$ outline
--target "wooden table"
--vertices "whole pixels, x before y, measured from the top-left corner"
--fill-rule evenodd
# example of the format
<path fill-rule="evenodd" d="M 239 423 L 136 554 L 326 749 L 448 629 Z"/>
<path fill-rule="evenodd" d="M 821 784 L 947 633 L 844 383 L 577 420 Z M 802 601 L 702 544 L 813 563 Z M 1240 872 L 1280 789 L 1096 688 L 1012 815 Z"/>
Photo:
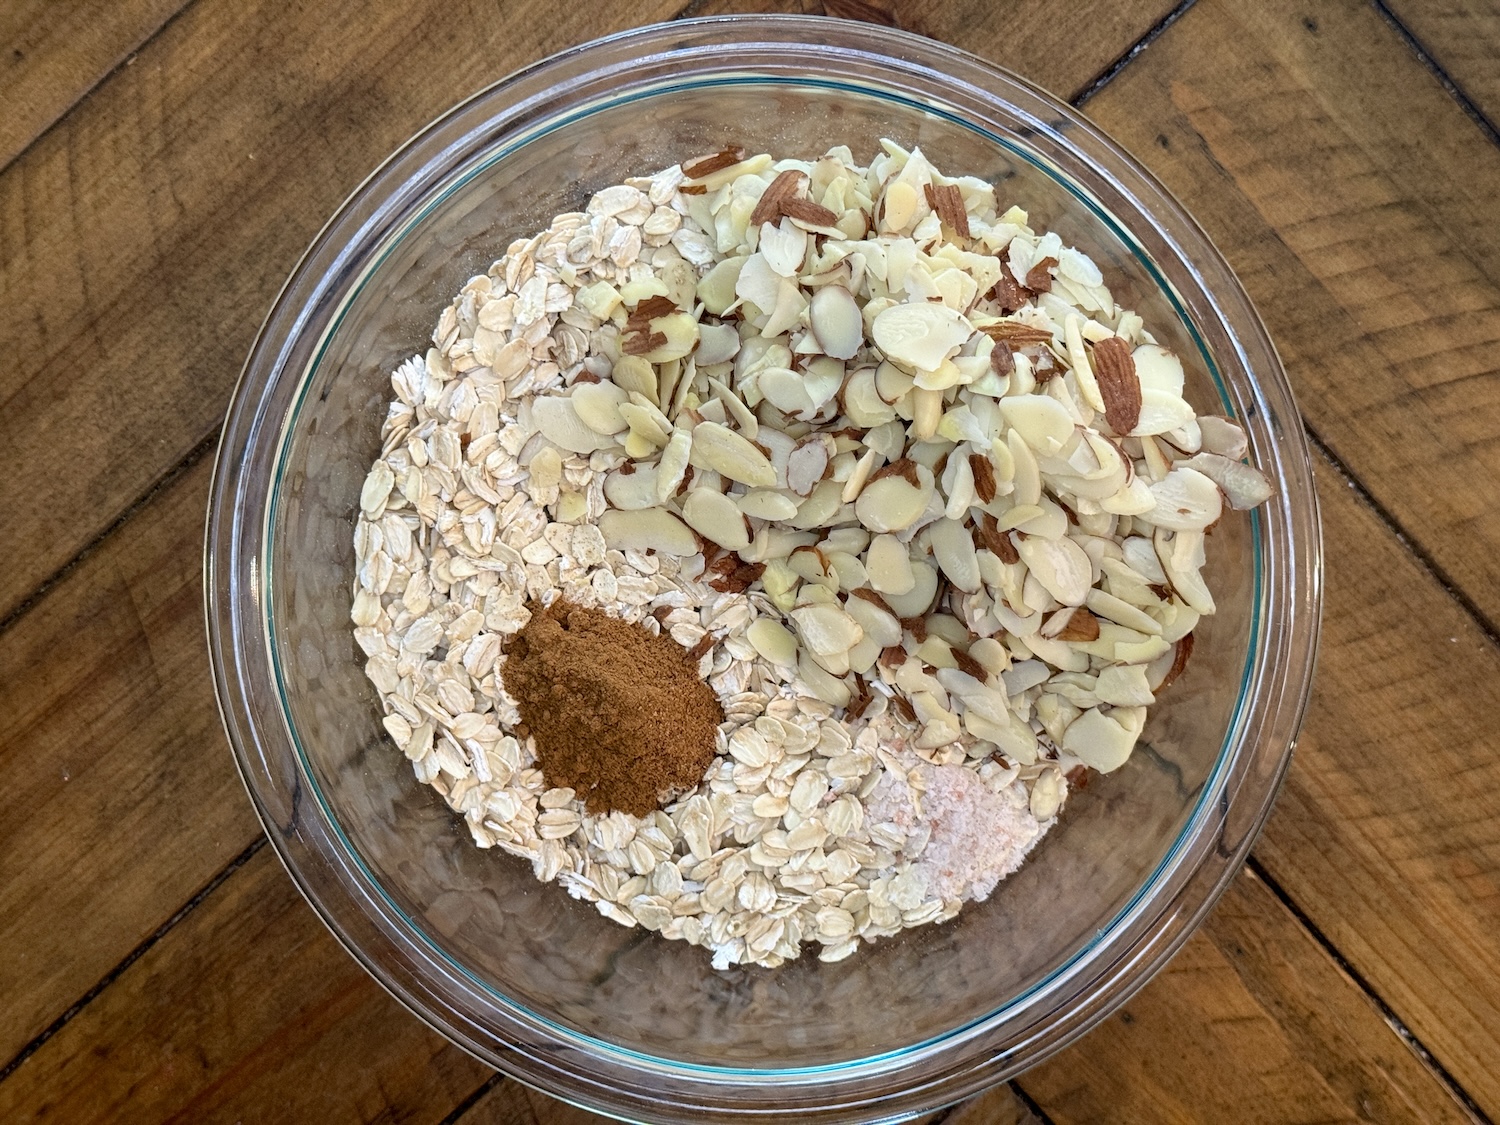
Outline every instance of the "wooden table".
<path fill-rule="evenodd" d="M 0 545 L 0 1120 L 560 1123 L 599 1120 L 497 1077 L 410 1017 L 335 945 L 270 854 L 233 768 L 212 697 L 201 626 L 201 539 L 209 468 L 220 419 L 255 329 L 300 252 L 329 214 L 383 156 L 449 104 L 542 54 L 636 23 L 737 10 L 734 0 L 551 3 L 409 0 L 361 6 L 324 0 L 11 0 L 0 7 Z M 1200 932 L 1148 987 L 1080 1043 L 943 1121 L 1314 1122 L 1500 1119 L 1500 311 L 1500 11 L 1481 0 L 1188 0 L 1006 0 L 792 0 L 775 6 L 893 23 L 981 53 L 1072 100 L 1144 161 L 1197 215 L 1246 283 L 1287 362 L 1315 453 L 1327 548 L 1327 607 L 1316 695 L 1289 779 L 1255 855 Z"/>

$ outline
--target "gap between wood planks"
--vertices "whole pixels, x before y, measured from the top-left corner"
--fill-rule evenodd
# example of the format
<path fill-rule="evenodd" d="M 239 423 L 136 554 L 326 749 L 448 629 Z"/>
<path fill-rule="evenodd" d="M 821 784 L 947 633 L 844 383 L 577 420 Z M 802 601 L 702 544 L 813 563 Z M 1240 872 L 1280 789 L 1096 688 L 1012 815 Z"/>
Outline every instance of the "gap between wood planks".
<path fill-rule="evenodd" d="M 237 855 L 196 892 L 167 920 L 133 949 L 44 1030 L 25 1045 L 0 1071 L 0 1083 L 7 1078 L 118 978 L 162 939 L 267 844 L 268 838 L 262 834 Z"/>
<path fill-rule="evenodd" d="M 1500 147 L 1500 130 L 1447 72 L 1420 40 L 1388 6 L 1385 0 L 1371 0 L 1372 5 L 1391 27 L 1420 63 L 1430 71 L 1450 96 L 1481 129 L 1492 143 Z"/>
<path fill-rule="evenodd" d="M 1433 1074 L 1477 1120 L 1488 1121 L 1475 1102 L 1283 889 L 1252 855 L 1246 864 L 1376 1008 L 1384 1020 Z M 225 866 L 171 916 L 0 1069 L 2 1082 L 266 845 L 262 835 Z M 1490 642 L 1500 648 L 1500 631 L 1357 478 L 1319 435 L 1303 421 L 1308 440 L 1325 457 L 1364 504 L 1471 619 Z M 217 432 L 205 436 L 191 451 L 147 488 L 115 521 L 48 577 L 0 623 L 0 633 L 31 610 L 51 589 L 170 484 L 216 448 Z M 1382 0 L 1370 1 L 1396 34 L 1494 144 L 1500 145 L 1500 132 Z M 1183 0 L 1069 101 L 1080 108 L 1104 88 L 1196 4 L 1196 0 Z M 121 63 L 94 82 L 15 157 L 13 161 L 47 135 L 110 77 L 132 63 L 139 51 L 177 21 L 197 0 L 188 0 Z M 456 1122 L 506 1077 L 497 1071 L 443 1118 L 443 1125 Z M 1045 1125 L 1052 1120 L 1014 1081 L 1009 1085 L 1020 1101 Z M 691 18 L 705 6 L 706 0 L 690 0 L 671 19 Z M 958 1107 L 949 1107 L 932 1125 L 947 1119 Z"/>
<path fill-rule="evenodd" d="M 1252 853 L 1247 857 L 1245 865 L 1289 912 L 1341 971 L 1373 1005 L 1383 1020 L 1417 1057 L 1429 1072 L 1476 1121 L 1490 1125 L 1491 1120 L 1464 1088 L 1400 1018 L 1359 971 L 1347 959 Z"/>
<path fill-rule="evenodd" d="M 98 76 L 96 80 L 78 93 L 76 97 L 43 128 L 7 160 L 0 164 L 0 173 L 20 159 L 71 115 L 78 106 L 109 81 L 113 76 L 134 63 L 141 50 L 174 24 L 198 0 L 186 0 L 179 8 L 123 58 L 118 64 Z M 93 547 L 92 543 L 80 556 Z M 48 579 L 47 585 L 54 579 Z"/>

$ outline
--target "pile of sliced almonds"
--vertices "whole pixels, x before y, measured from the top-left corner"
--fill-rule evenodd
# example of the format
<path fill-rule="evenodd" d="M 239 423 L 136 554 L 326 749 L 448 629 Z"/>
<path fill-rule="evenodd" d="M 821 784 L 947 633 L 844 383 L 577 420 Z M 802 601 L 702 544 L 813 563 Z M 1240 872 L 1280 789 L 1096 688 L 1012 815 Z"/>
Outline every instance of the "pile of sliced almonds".
<path fill-rule="evenodd" d="M 958 760 L 998 755 L 1026 765 L 1054 748 L 1101 772 L 1121 766 L 1138 738 L 1154 695 L 1185 663 L 1196 622 L 1215 607 L 1202 575 L 1205 537 L 1227 507 L 1249 509 L 1272 493 L 1264 475 L 1244 462 L 1245 434 L 1225 417 L 1199 416 L 1185 398 L 1183 364 L 1113 300 L 1096 263 L 1052 234 L 1034 233 L 1021 209 L 999 210 L 991 184 L 942 175 L 918 152 L 890 143 L 864 168 L 842 147 L 811 163 L 727 150 L 674 169 L 687 217 L 708 238 L 674 241 L 695 270 L 632 269 L 619 285 L 600 279 L 577 290 L 573 302 L 605 325 L 603 362 L 590 362 L 570 385 L 526 402 L 519 423 L 548 441 L 527 466 L 536 484 L 561 474 L 559 452 L 624 454 L 603 485 L 609 508 L 597 521 L 607 546 L 697 559 L 717 590 L 763 589 L 783 618 L 759 618 L 747 634 L 756 652 L 827 702 L 855 714 L 874 686 L 919 726 L 918 749 L 959 748 Z"/>

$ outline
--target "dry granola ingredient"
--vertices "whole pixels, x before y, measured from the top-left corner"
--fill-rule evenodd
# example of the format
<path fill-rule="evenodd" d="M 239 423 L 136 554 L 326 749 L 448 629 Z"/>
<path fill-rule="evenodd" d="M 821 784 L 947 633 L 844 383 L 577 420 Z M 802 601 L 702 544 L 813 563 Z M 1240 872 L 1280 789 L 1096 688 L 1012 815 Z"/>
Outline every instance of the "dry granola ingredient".
<path fill-rule="evenodd" d="M 677 642 L 596 610 L 560 600 L 545 609 L 533 604 L 531 619 L 513 643 L 502 673 L 505 688 L 518 702 L 520 714 L 535 739 L 538 760 L 549 786 L 573 788 L 584 800 L 588 811 L 596 814 L 619 810 L 636 816 L 649 816 L 664 799 L 697 786 L 715 756 L 717 726 L 725 719 L 717 697 L 698 675 L 695 661 Z"/>
<path fill-rule="evenodd" d="M 1206 535 L 1224 512 L 1264 502 L 1272 485 L 1246 458 L 1249 438 L 1233 420 L 1198 414 L 1187 400 L 1184 363 L 1113 297 L 1099 266 L 972 177 L 946 177 L 918 151 L 887 141 L 866 167 L 839 146 L 812 165 L 733 147 L 603 189 L 470 279 L 438 319 L 431 350 L 396 369 L 380 455 L 361 490 L 353 622 L 394 743 L 465 822 L 478 847 L 504 849 L 613 920 L 710 949 L 714 967 L 785 964 L 816 942 L 820 961 L 841 961 L 864 943 L 953 916 L 1018 863 L 1090 772 L 1119 769 L 1143 732 L 1147 708 L 1185 666 L 1200 616 L 1215 612 L 1205 576 Z M 714 757 L 696 785 L 647 816 L 589 811 L 585 795 L 543 773 L 535 734 L 502 680 L 519 631 L 560 599 L 678 644 L 724 709 Z"/>

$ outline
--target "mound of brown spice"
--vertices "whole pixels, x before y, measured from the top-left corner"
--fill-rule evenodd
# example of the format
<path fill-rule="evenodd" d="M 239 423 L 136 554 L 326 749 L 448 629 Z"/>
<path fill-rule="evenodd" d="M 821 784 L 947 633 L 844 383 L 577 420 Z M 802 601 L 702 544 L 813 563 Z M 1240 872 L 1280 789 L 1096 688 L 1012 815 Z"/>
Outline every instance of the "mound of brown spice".
<path fill-rule="evenodd" d="M 716 732 L 725 717 L 714 691 L 698 676 L 697 661 L 668 635 L 652 635 L 643 626 L 613 618 L 601 611 L 560 600 L 547 609 L 533 603 L 531 620 L 512 642 L 503 671 L 504 688 L 517 700 L 521 718 L 534 738 L 540 767 L 549 786 L 573 788 L 592 814 L 615 810 L 646 817 L 674 794 L 697 786 L 714 757 Z"/>

